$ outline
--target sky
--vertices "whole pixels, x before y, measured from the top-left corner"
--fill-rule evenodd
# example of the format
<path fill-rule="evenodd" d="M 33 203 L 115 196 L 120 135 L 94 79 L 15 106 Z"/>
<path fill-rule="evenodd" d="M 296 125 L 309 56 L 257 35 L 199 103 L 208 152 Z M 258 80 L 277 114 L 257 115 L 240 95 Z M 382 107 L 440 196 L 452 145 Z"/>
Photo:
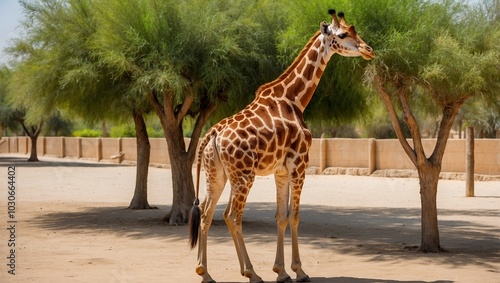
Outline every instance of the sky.
<path fill-rule="evenodd" d="M 8 44 L 11 39 L 16 37 L 19 33 L 19 29 L 17 27 L 19 26 L 19 22 L 22 18 L 23 14 L 22 13 L 21 7 L 17 0 L 0 0 L 0 60 L 0 64 L 4 64 L 8 62 L 6 55 L 3 50 Z"/>

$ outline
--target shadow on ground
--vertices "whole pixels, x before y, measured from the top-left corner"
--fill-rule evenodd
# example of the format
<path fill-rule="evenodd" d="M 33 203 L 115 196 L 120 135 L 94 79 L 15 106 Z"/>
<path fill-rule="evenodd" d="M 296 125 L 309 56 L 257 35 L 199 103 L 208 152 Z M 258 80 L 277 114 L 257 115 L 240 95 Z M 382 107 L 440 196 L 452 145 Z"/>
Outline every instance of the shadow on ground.
<path fill-rule="evenodd" d="M 441 243 L 449 252 L 437 254 L 421 254 L 416 247 L 420 240 L 420 210 L 403 208 L 333 207 L 302 205 L 299 233 L 301 245 L 308 245 L 321 250 L 367 257 L 368 261 L 393 261 L 425 256 L 431 264 L 445 264 L 457 267 L 472 264 L 492 269 L 492 272 L 498 272 L 492 264 L 500 262 L 500 247 L 498 243 L 499 227 L 482 225 L 478 223 L 456 220 L 440 221 Z M 187 245 L 188 226 L 170 226 L 160 220 L 170 208 L 164 206 L 157 210 L 128 210 L 118 207 L 92 207 L 81 211 L 61 213 L 44 213 L 33 219 L 26 220 L 26 224 L 49 230 L 63 230 L 70 233 L 113 233 L 121 236 L 139 239 L 148 238 L 159 240 L 174 240 Z M 275 203 L 247 203 L 243 227 L 246 243 L 274 243 L 276 238 L 276 229 L 274 219 Z M 222 216 L 226 205 L 218 205 L 208 240 L 227 243 L 232 241 Z M 441 210 L 439 215 L 471 215 L 497 217 L 500 210 L 478 210 L 474 211 L 456 210 Z M 322 280 L 320 277 L 317 282 L 402 282 L 400 281 L 382 281 L 375 279 L 330 278 Z"/>
<path fill-rule="evenodd" d="M 106 167 L 127 166 L 127 165 L 107 163 L 98 163 L 94 162 L 77 160 L 70 160 L 66 161 L 60 159 L 52 161 L 53 160 L 41 158 L 40 161 L 34 162 L 28 162 L 28 157 L 8 156 L 0 156 L 0 165 L 3 166 L 29 167 L 31 168 L 44 167 L 80 167 L 93 168 Z"/>
<path fill-rule="evenodd" d="M 365 278 L 343 277 L 324 278 L 326 277 L 312 277 L 310 282 L 319 283 L 453 283 L 454 281 L 445 280 L 429 281 L 410 281 L 390 280 L 377 279 Z M 219 282 L 222 283 L 242 283 L 240 282 Z"/>

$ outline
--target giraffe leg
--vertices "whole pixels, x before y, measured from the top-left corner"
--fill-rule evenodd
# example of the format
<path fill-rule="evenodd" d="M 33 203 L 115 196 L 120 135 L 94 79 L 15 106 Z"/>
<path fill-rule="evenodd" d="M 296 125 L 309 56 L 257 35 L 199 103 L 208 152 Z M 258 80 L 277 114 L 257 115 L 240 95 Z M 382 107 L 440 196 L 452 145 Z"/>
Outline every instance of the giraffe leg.
<path fill-rule="evenodd" d="M 255 273 L 247 252 L 244 241 L 242 231 L 242 220 L 243 212 L 248 192 L 253 182 L 253 176 L 246 182 L 246 186 L 234 186 L 232 183 L 232 190 L 229 203 L 224 214 L 225 221 L 229 229 L 234 242 L 240 265 L 240 270 L 242 275 L 248 278 L 250 283 L 258 283 L 263 282 L 262 278 Z"/>
<path fill-rule="evenodd" d="M 276 220 L 278 233 L 277 238 L 277 246 L 276 257 L 275 262 L 272 270 L 278 274 L 276 281 L 279 282 L 292 282 L 291 277 L 286 273 L 284 265 L 284 241 L 285 231 L 288 225 L 289 220 L 288 215 L 289 187 L 288 176 L 287 174 L 285 175 L 275 175 L 275 179 L 277 192 L 277 205 Z"/>
<path fill-rule="evenodd" d="M 208 232 L 211 225 L 216 205 L 224 188 L 227 178 L 224 173 L 224 171 L 220 166 L 220 162 L 214 158 L 214 154 L 207 154 L 205 160 L 205 169 L 207 180 L 207 186 L 205 198 L 200 205 L 201 215 L 200 230 L 198 248 L 198 263 L 196 269 L 196 273 L 202 277 L 202 283 L 215 283 L 207 271 L 207 244 Z M 211 147 L 212 143 L 206 146 Z"/>
<path fill-rule="evenodd" d="M 290 209 L 289 218 L 291 234 L 292 242 L 292 261 L 291 268 L 297 275 L 296 282 L 310 282 L 309 276 L 303 271 L 299 253 L 298 242 L 298 236 L 299 214 L 300 197 L 301 193 L 303 184 L 304 176 L 298 179 L 295 184 L 292 185 L 292 197 L 290 200 Z M 301 174 L 304 175 L 305 173 Z"/>
<path fill-rule="evenodd" d="M 198 263 L 196 269 L 196 273 L 202 277 L 202 283 L 215 283 L 215 280 L 212 279 L 208 272 L 207 267 L 207 243 L 208 233 L 213 217 L 214 212 L 219 195 L 214 197 L 217 199 L 208 197 L 200 204 L 200 208 L 202 212 L 201 218 L 199 239 L 198 250 Z"/>

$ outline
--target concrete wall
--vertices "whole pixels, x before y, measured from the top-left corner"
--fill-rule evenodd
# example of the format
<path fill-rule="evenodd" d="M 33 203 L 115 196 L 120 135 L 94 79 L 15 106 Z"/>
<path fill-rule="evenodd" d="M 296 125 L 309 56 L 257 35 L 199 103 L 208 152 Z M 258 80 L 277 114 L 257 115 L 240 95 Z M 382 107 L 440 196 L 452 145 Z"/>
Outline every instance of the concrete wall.
<path fill-rule="evenodd" d="M 398 140 L 392 139 L 386 140 L 364 139 L 334 139 L 314 139 L 310 152 L 310 166 L 319 168 L 316 172 L 322 173 L 326 168 L 348 168 L 361 169 L 369 174 L 376 170 L 399 169 L 415 169 L 413 165 L 402 148 Z M 127 162 L 133 162 L 137 160 L 135 138 L 89 138 L 59 137 L 39 137 L 37 145 L 40 156 L 63 157 L 116 163 Z M 500 139 L 475 139 L 475 174 L 500 175 Z M 442 172 L 450 172 L 465 173 L 465 139 L 449 139 L 443 159 Z M 5 137 L 0 145 L 0 153 L 15 153 L 26 154 L 30 152 L 31 144 L 28 137 Z M 170 162 L 165 138 L 150 138 L 151 154 L 150 163 L 168 166 Z M 436 143 L 436 139 L 424 139 L 423 144 L 426 155 L 430 156 Z M 189 144 L 190 139 L 185 139 L 186 148 Z M 407 141 L 412 145 L 411 139 Z"/>

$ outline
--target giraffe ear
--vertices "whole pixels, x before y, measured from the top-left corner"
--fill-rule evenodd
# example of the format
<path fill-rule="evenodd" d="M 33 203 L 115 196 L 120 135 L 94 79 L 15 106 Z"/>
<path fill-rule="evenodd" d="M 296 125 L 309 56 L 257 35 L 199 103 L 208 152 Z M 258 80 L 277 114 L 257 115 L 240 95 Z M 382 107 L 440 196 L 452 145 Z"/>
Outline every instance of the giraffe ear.
<path fill-rule="evenodd" d="M 329 24 L 325 21 L 323 21 L 320 25 L 320 30 L 323 35 L 331 35 L 331 30 L 329 28 Z"/>

